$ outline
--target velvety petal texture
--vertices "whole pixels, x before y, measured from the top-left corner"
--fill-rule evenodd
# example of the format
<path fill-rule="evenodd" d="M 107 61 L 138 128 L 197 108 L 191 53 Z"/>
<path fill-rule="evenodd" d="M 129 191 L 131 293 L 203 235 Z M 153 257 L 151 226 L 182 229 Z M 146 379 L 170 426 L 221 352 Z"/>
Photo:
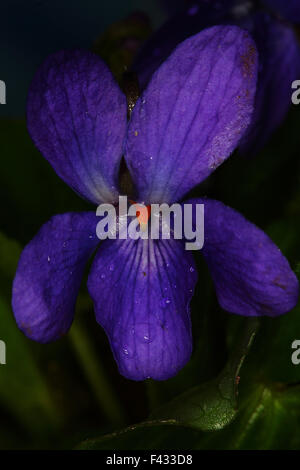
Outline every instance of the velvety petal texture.
<path fill-rule="evenodd" d="M 44 343 L 58 339 L 68 331 L 73 319 L 76 300 L 86 262 L 100 241 L 96 236 L 96 224 L 99 219 L 92 213 L 68 213 L 55 216 L 44 225 L 30 243 L 26 246 L 21 255 L 13 285 L 12 300 L 13 311 L 19 328 L 31 339 Z"/>
<path fill-rule="evenodd" d="M 193 257 L 185 251 L 182 241 L 168 240 L 106 240 L 99 250 L 92 266 L 88 282 L 88 289 L 94 302 L 97 321 L 106 330 L 113 353 L 121 374 L 132 380 L 142 380 L 149 378 L 164 380 L 176 374 L 189 360 L 192 348 L 192 342 L 189 304 L 197 278 Z"/>
<path fill-rule="evenodd" d="M 239 213 L 218 201 L 206 199 L 194 199 L 186 202 L 193 204 L 204 204 L 204 246 L 202 252 L 208 264 L 215 286 L 220 305 L 229 312 L 247 316 L 257 316 L 264 315 L 273 317 L 287 312 L 293 309 L 297 303 L 299 287 L 297 279 L 288 262 L 279 249 L 264 232 L 248 221 Z"/>
<path fill-rule="evenodd" d="M 271 9 L 276 11 L 281 15 L 288 20 L 293 23 L 300 23 L 300 4 L 299 0 L 263 0 L 266 6 L 267 6 Z"/>
<path fill-rule="evenodd" d="M 243 22 L 242 26 L 249 30 L 255 40 L 259 54 L 259 61 L 260 65 L 258 79 L 257 91 L 252 122 L 240 144 L 241 151 L 250 155 L 255 155 L 267 142 L 283 120 L 291 105 L 291 84 L 300 75 L 300 49 L 297 37 L 293 30 L 287 25 L 274 18 L 267 14 L 261 13 L 256 13 Z"/>
<path fill-rule="evenodd" d="M 257 54 L 255 46 L 248 33 L 235 26 L 218 26 L 207 29 L 183 42 L 164 63 L 153 76 L 146 90 L 136 103 L 129 126 L 125 157 L 136 186 L 138 200 L 146 203 L 159 202 L 172 202 L 180 199 L 192 188 L 203 180 L 221 164 L 233 151 L 250 123 L 255 95 L 257 74 Z"/>
<path fill-rule="evenodd" d="M 117 197 L 118 175 L 123 143 L 126 131 L 127 109 L 126 98 L 120 90 L 108 68 L 99 57 L 88 51 L 77 50 L 73 51 L 61 51 L 48 57 L 37 72 L 32 82 L 28 97 L 27 114 L 28 130 L 37 147 L 62 179 L 83 197 L 94 203 L 107 202 L 114 202 Z"/>

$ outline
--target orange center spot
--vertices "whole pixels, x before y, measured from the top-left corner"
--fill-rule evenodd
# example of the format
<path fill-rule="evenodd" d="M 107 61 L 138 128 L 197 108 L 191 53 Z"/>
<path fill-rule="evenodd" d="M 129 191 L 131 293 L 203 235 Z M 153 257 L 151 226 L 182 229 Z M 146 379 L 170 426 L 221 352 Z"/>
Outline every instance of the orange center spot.
<path fill-rule="evenodd" d="M 137 203 L 134 201 L 130 200 L 130 202 L 136 206 L 136 215 L 141 226 L 141 228 L 145 228 L 147 226 L 149 218 L 151 214 L 151 206 L 149 205 L 145 207 L 146 206 L 141 206 Z"/>

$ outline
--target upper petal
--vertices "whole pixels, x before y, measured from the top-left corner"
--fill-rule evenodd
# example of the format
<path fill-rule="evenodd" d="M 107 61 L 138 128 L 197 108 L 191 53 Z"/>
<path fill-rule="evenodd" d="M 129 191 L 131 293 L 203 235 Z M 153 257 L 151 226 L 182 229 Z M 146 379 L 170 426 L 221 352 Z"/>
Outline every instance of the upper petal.
<path fill-rule="evenodd" d="M 147 203 L 156 202 L 167 202 L 178 200 L 194 186 L 204 179 L 231 154 L 243 135 L 251 119 L 256 86 L 257 64 L 257 55 L 255 45 L 248 33 L 235 26 L 217 26 L 206 30 L 180 44 L 172 54 L 153 76 L 150 83 L 134 108 L 129 126 L 125 157 L 137 188 L 139 199 Z"/>
<path fill-rule="evenodd" d="M 226 310 L 230 312 L 247 316 L 258 316 L 262 315 L 273 316 L 283 314 L 294 308 L 297 303 L 299 287 L 297 279 L 288 262 L 279 249 L 264 232 L 248 221 L 239 213 L 218 201 L 206 199 L 194 199 L 186 202 L 190 204 L 204 204 L 204 246 L 202 252 L 208 264 L 215 286 L 220 305 Z"/>
<path fill-rule="evenodd" d="M 29 92 L 27 108 L 28 129 L 33 141 L 61 178 L 83 197 L 95 203 L 114 201 L 117 196 L 118 174 L 120 160 L 122 156 L 122 148 L 126 130 L 127 111 L 126 98 L 120 90 L 108 68 L 100 58 L 91 52 L 79 50 L 73 51 L 61 51 L 48 57 L 37 72 L 32 82 Z"/>
<path fill-rule="evenodd" d="M 300 5 L 299 0 L 263 0 L 265 4 L 269 7 L 274 10 L 277 10 L 283 17 L 287 19 L 293 23 L 300 23 Z"/>
<path fill-rule="evenodd" d="M 107 333 L 113 353 L 121 374 L 132 380 L 143 380 L 150 377 L 157 380 L 164 380 L 176 374 L 190 358 L 192 343 L 189 306 L 197 276 L 192 256 L 184 250 L 184 246 L 181 241 L 167 240 L 128 240 L 105 241 L 98 252 L 92 266 L 88 282 L 88 288 L 95 305 L 96 317 Z"/>
<path fill-rule="evenodd" d="M 96 229 L 97 217 L 92 213 L 68 213 L 55 216 L 42 226 L 38 233 L 22 252 L 13 284 L 12 303 L 14 314 L 19 328 L 31 339 L 44 343 L 55 340 L 66 333 L 72 323 L 76 300 L 86 262 L 100 241 L 96 236 Z"/>

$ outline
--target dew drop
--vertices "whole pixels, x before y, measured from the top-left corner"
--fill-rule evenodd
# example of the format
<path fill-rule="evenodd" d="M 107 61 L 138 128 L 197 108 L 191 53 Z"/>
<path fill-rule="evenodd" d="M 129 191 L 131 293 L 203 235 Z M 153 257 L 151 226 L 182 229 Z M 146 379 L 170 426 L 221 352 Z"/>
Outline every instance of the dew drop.
<path fill-rule="evenodd" d="M 47 260 L 48 260 L 49 263 L 50 261 L 51 260 L 49 256 L 48 256 Z"/>
<path fill-rule="evenodd" d="M 191 273 L 194 272 L 194 268 L 191 266 L 189 269 L 189 270 Z"/>
<path fill-rule="evenodd" d="M 133 354 L 131 349 L 129 348 L 131 347 L 125 346 L 122 350 L 123 354 L 128 357 L 133 357 Z"/>
<path fill-rule="evenodd" d="M 101 274 L 100 278 L 101 276 L 101 279 L 105 279 L 105 274 Z"/>

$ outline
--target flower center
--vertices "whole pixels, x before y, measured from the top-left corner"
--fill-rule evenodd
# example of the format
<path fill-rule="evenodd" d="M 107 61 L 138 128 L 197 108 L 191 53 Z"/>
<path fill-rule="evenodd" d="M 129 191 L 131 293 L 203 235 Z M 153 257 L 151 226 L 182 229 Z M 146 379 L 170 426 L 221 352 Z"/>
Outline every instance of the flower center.
<path fill-rule="evenodd" d="M 136 215 L 138 220 L 141 227 L 141 230 L 144 231 L 146 230 L 151 213 L 151 207 L 150 205 L 144 206 L 145 205 L 140 205 L 134 201 L 133 200 L 129 200 L 131 204 L 135 204 L 136 206 Z"/>

